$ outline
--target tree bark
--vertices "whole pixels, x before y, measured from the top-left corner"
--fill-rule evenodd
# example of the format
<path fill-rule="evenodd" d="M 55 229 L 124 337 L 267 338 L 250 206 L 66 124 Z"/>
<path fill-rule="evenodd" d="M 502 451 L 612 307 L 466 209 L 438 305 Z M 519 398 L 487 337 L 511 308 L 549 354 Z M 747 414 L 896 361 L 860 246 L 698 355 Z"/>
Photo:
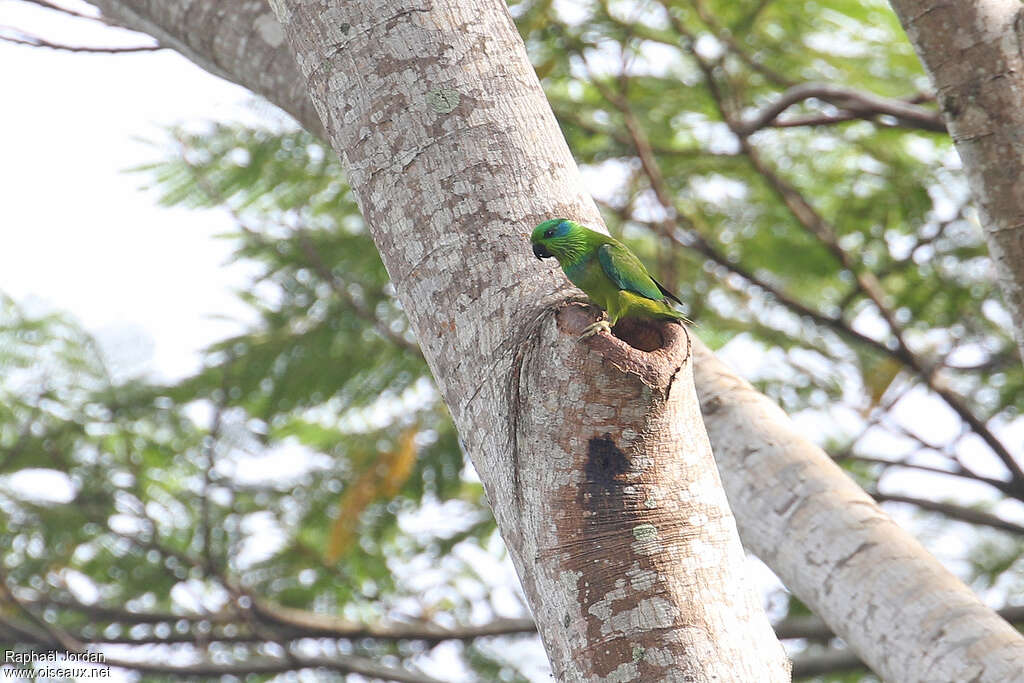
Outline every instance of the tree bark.
<path fill-rule="evenodd" d="M 536 566 L 518 566 L 528 594 L 539 599 L 531 605 L 558 680 L 645 681 L 789 681 L 788 664 L 766 622 L 759 599 L 744 581 L 745 559 L 705 433 L 693 386 L 690 339 L 681 326 L 634 330 L 634 335 L 650 335 L 655 352 L 642 352 L 615 338 L 598 337 L 583 354 L 574 338 L 593 318 L 593 309 L 571 304 L 541 319 L 539 329 L 529 335 L 521 363 L 516 363 L 518 405 L 512 406 L 522 469 L 512 487 L 512 514 L 503 530 L 511 553 Z M 506 536 L 510 525 L 516 538 Z"/>
<path fill-rule="evenodd" d="M 480 425 L 480 432 L 469 432 L 479 469 L 495 468 L 488 484 L 503 531 L 519 522 L 496 500 L 517 484 L 504 444 L 515 432 L 520 453 L 519 486 L 524 497 L 545 482 L 547 459 L 564 434 L 533 414 L 531 406 L 550 405 L 555 414 L 604 410 L 598 397 L 587 403 L 578 382 L 551 399 L 533 374 L 558 361 L 559 372 L 585 360 L 572 355 L 579 349 L 556 334 L 536 303 L 564 283 L 558 275 L 540 275 L 524 248 L 526 236 L 509 232 L 509 225 L 525 226 L 543 216 L 575 210 L 580 219 L 597 224 L 597 215 L 577 183 L 574 168 L 531 73 L 508 73 L 507 58 L 487 72 L 471 61 L 475 92 L 451 85 L 467 72 L 463 53 L 450 49 L 437 68 L 458 64 L 457 74 L 430 72 L 422 88 L 373 108 L 366 92 L 380 92 L 384 80 L 373 74 L 335 72 L 335 84 L 362 81 L 356 103 L 369 119 L 354 135 L 337 141 L 358 153 L 353 183 L 371 181 L 367 221 L 378 237 L 391 275 L 419 283 L 410 291 L 399 288 L 410 314 L 423 308 L 417 332 L 440 383 L 450 376 L 445 395 L 459 423 Z M 801 438 L 781 410 L 696 344 L 695 381 L 705 409 L 704 420 L 745 542 L 886 680 L 899 680 L 960 680 L 1003 681 L 1007 672 L 1024 670 L 1024 641 L 895 524 L 814 445 Z M 160 25 L 170 35 L 204 32 L 204 40 L 177 38 L 186 55 L 202 64 L 210 54 L 189 54 L 218 40 L 232 54 L 231 36 L 245 35 L 253 13 L 223 13 L 220 38 L 209 34 L 215 27 L 187 20 L 198 13 L 164 8 L 208 4 L 211 0 L 151 0 L 131 3 L 140 16 L 175 16 L 180 23 Z M 481 378 L 506 375 L 518 357 L 528 374 L 515 373 L 523 406 L 514 430 L 482 412 L 502 406 L 495 381 Z M 525 100 L 499 108 L 525 128 L 486 128 L 480 118 L 496 100 L 490 91 L 507 78 L 519 79 L 513 86 Z M 401 106 L 437 113 L 433 142 L 414 139 Z M 287 89 L 265 94 L 314 131 L 305 97 Z M 501 330 L 528 329 L 522 311 L 537 311 L 541 331 L 531 352 Z M 411 206 L 428 213 L 447 200 L 457 202 L 413 234 L 403 213 Z M 460 183 L 444 169 L 463 154 L 463 169 L 489 171 Z M 459 273 L 459 281 L 446 291 L 432 279 L 447 267 Z M 335 101 L 327 110 L 332 116 L 359 122 L 354 112 Z M 460 398 L 457 389 L 475 372 L 474 399 Z M 555 468 L 565 476 L 586 477 L 586 459 L 573 468 Z M 287 80 L 285 58 L 266 62 L 281 72 L 265 78 Z M 94 0 L 111 17 L 125 0 Z M 385 71 L 383 78 L 413 80 L 409 71 Z M 506 175 L 495 176 L 507 158 L 520 165 Z M 249 72 L 236 72 L 231 79 L 252 88 Z M 527 520 L 544 538 L 543 518 Z M 451 116 L 463 118 L 464 134 L 454 129 Z M 411 70 L 421 59 L 410 52 L 404 57 Z M 604 436 L 593 421 L 587 439 Z M 380 150 L 368 155 L 367 140 L 373 138 Z M 453 36 L 450 45 L 463 47 L 465 37 Z M 571 453 L 586 458 L 581 440 Z M 512 41 L 508 25 L 495 33 Z M 379 27 L 410 19 L 379 20 Z M 411 174 L 426 176 L 408 188 Z M 404 249 L 414 265 L 398 261 Z M 549 526 L 564 518 L 544 515 Z M 397 198 L 386 204 L 392 183 Z M 491 37 L 475 34 L 485 46 Z M 951 623 L 952 629 L 926 627 Z M 535 430 L 536 444 L 524 429 Z M 623 382 L 637 381 L 626 372 Z"/>
<path fill-rule="evenodd" d="M 946 120 L 981 215 L 981 221 L 1005 301 L 1013 321 L 1015 338 L 1024 359 L 1024 132 L 1024 10 L 1018 0 L 976 0 L 972 2 L 949 2 L 937 0 L 890 0 L 936 89 L 939 106 Z"/>
<path fill-rule="evenodd" d="M 273 2 L 327 134 L 343 162 L 368 227 L 484 487 L 520 578 L 557 679 L 569 681 L 788 681 L 789 663 L 745 574 L 745 556 L 711 455 L 692 382 L 688 338 L 678 325 L 633 330 L 650 354 L 606 337 L 579 344 L 575 338 L 594 317 L 594 309 L 559 305 L 571 293 L 561 272 L 534 259 L 526 235 L 543 218 L 562 215 L 600 225 L 600 217 L 583 185 L 509 14 L 500 0 L 288 0 Z"/>
<path fill-rule="evenodd" d="M 708 432 L 745 544 L 780 576 L 785 584 L 857 652 L 864 661 L 886 681 L 1014 681 L 1024 669 L 1024 641 L 1016 630 L 989 608 L 898 525 L 819 448 L 803 439 L 779 407 L 729 370 L 703 345 L 695 342 L 695 373 Z"/>

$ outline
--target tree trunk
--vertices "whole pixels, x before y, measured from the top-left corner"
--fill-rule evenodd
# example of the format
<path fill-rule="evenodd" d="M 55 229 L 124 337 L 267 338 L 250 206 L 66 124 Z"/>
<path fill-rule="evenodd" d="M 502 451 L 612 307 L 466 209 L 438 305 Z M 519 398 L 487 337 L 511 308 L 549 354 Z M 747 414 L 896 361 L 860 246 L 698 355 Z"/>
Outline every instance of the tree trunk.
<path fill-rule="evenodd" d="M 678 681 L 789 681 L 788 664 L 762 611 L 759 598 L 744 581 L 744 555 L 706 437 L 693 386 L 690 339 L 680 325 L 635 330 L 634 343 L 659 347 L 648 354 L 614 338 L 599 337 L 582 352 L 574 337 L 593 319 L 593 309 L 571 304 L 550 315 L 542 313 L 539 326 L 527 336 L 521 362 L 514 363 L 513 376 L 521 378 L 515 388 L 513 461 L 521 464 L 511 483 L 511 504 L 493 505 L 528 595 L 557 680 Z"/>
<path fill-rule="evenodd" d="M 571 293 L 561 272 L 534 259 L 526 234 L 545 217 L 566 216 L 600 224 L 509 15 L 500 0 L 326 0 L 286 1 L 273 3 L 331 142 L 342 158 L 363 215 L 485 490 L 521 580 L 558 680 L 788 681 L 789 665 L 751 586 L 744 580 L 745 558 L 708 444 L 692 383 L 688 338 L 679 325 L 634 329 L 648 353 L 604 337 L 580 345 L 575 338 L 594 317 L 593 309 L 559 304 Z"/>
<path fill-rule="evenodd" d="M 544 483 L 563 434 L 554 418 L 593 411 L 592 423 L 578 425 L 588 439 L 600 437 L 601 393 L 583 399 L 582 384 L 546 387 L 533 376 L 558 360 L 558 373 L 586 360 L 573 355 L 581 348 L 556 335 L 549 317 L 541 315 L 536 302 L 564 283 L 560 274 L 540 276 L 525 247 L 525 235 L 510 233 L 509 226 L 576 209 L 580 218 L 595 223 L 598 216 L 578 186 L 574 169 L 532 74 L 509 72 L 509 55 L 486 55 L 493 71 L 480 71 L 477 61 L 466 62 L 465 37 L 455 36 L 441 62 L 419 82 L 406 70 L 402 101 L 380 93 L 384 81 L 369 72 L 359 77 L 345 55 L 335 83 L 362 82 L 355 103 L 370 122 L 339 142 L 360 154 L 361 181 L 372 180 L 369 220 L 392 275 L 421 283 L 412 292 L 400 288 L 410 314 L 420 316 L 417 332 L 454 412 L 481 431 L 463 432 L 481 470 L 489 468 L 494 506 L 505 534 L 518 502 L 502 509 L 499 498 L 515 487 L 524 499 Z M 1002 681 L 1024 668 L 1024 640 L 895 524 L 815 446 L 803 439 L 779 408 L 718 362 L 696 341 L 695 383 L 704 406 L 704 420 L 744 540 L 782 579 L 887 680 L 956 680 Z M 200 64 L 211 61 L 210 44 L 223 53 L 240 55 L 263 40 L 250 26 L 266 21 L 257 4 L 206 0 L 150 0 L 130 3 L 146 21 L 130 25 L 143 30 L 151 23 L 176 39 L 171 43 Z M 289 59 L 259 57 L 269 70 L 257 82 L 246 64 L 230 75 L 234 81 L 257 90 L 262 82 L 287 82 L 297 72 Z M 322 129 L 303 95 L 288 88 L 263 93 L 312 130 Z M 410 139 L 402 103 L 420 113 L 434 112 L 437 135 L 432 142 Z M 493 90 L 512 78 L 521 81 L 507 86 L 521 102 L 501 105 L 506 128 L 483 129 L 483 118 L 495 109 Z M 499 382 L 486 378 L 506 376 L 516 359 L 524 374 L 514 373 L 521 411 L 502 414 Z M 528 348 L 498 330 L 525 329 L 523 311 L 537 311 L 541 333 Z M 438 202 L 450 222 L 425 220 L 413 234 L 402 212 L 419 210 L 430 217 Z M 566 477 L 586 477 L 587 448 L 580 440 L 571 451 L 581 464 L 574 468 L 551 468 Z M 464 169 L 481 171 L 467 186 L 443 175 L 457 157 Z M 505 444 L 516 433 L 520 466 L 518 488 Z M 125 0 L 93 0 L 109 17 L 121 17 Z M 219 24 L 197 21 L 204 5 L 225 7 Z M 457 395 L 472 367 L 477 373 L 471 401 Z M 446 267 L 454 270 L 448 291 L 429 281 Z M 328 111 L 358 124 L 356 114 L 336 101 Z M 516 59 L 526 60 L 508 25 L 494 33 L 514 43 Z M 553 406 L 547 424 L 531 412 L 541 405 Z M 403 55 L 409 69 L 428 68 L 411 52 Z M 511 428 L 493 415 L 517 415 L 522 424 Z M 554 560 L 523 557 L 516 561 L 536 562 L 549 572 Z M 367 162 L 367 139 L 373 137 L 380 150 Z M 382 22 L 378 12 L 378 27 L 410 21 L 408 15 Z M 462 82 L 471 72 L 478 91 L 469 93 Z M 563 518 L 544 511 L 550 526 L 559 527 Z M 599 387 L 604 370 L 582 380 Z M 657 407 L 653 397 L 645 400 L 662 415 L 675 408 Z M 398 263 L 403 249 L 409 251 L 412 265 Z M 376 92 L 386 103 L 371 104 L 367 92 Z M 388 206 L 389 183 L 401 188 Z M 422 80 L 426 93 L 408 91 Z M 476 31 L 483 46 L 495 44 Z M 506 535 L 509 546 L 525 542 Z M 626 519 L 636 510 L 622 507 Z M 636 383 L 627 372 L 622 381 Z"/>
<path fill-rule="evenodd" d="M 788 588 L 818 614 L 886 681 L 971 681 L 999 683 L 1018 679 L 1024 668 L 1024 638 L 980 600 L 892 519 L 819 448 L 803 439 L 778 406 L 730 371 L 701 344 L 696 342 L 694 364 L 709 436 L 746 545 L 780 576 Z"/>
<path fill-rule="evenodd" d="M 946 120 L 981 215 L 981 221 L 1005 301 L 1013 321 L 1014 334 L 1024 358 L 1024 133 L 1024 8 L 1018 0 L 975 0 L 971 2 L 945 2 L 937 0 L 890 0 L 936 89 L 939 107 Z"/>

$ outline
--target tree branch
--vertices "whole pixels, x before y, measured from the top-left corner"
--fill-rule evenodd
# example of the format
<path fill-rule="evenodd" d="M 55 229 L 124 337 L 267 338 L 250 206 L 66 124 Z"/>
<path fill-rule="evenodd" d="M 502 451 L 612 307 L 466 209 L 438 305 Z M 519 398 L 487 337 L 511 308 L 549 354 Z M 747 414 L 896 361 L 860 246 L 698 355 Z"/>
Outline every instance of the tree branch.
<path fill-rule="evenodd" d="M 100 22 L 104 23 L 99 17 L 83 13 L 64 7 L 57 5 L 46 0 L 19 0 L 22 2 L 39 6 L 46 9 L 58 12 L 77 18 Z"/>
<path fill-rule="evenodd" d="M 0 27 L 0 30 L 14 31 L 17 35 L 0 35 L 0 41 L 21 45 L 77 53 L 113 54 L 128 53 L 152 52 L 164 49 L 161 45 L 122 47 L 110 47 L 78 46 L 55 43 L 40 37 L 7 27 Z"/>
<path fill-rule="evenodd" d="M 390 640 L 412 640 L 434 643 L 450 640 L 468 641 L 483 637 L 536 633 L 536 625 L 531 618 L 498 618 L 481 625 L 471 625 L 449 628 L 428 622 L 394 623 L 376 625 L 355 623 L 326 615 L 274 605 L 261 601 L 254 601 L 253 609 L 260 618 L 272 624 L 289 627 L 310 635 L 352 639 L 368 638 Z"/>
<path fill-rule="evenodd" d="M 175 665 L 142 659 L 134 660 L 105 655 L 103 665 L 153 674 L 181 677 L 201 677 L 263 675 L 310 669 L 323 669 L 344 673 L 353 673 L 377 679 L 402 683 L 442 683 L 437 679 L 405 669 L 380 664 L 366 658 L 350 655 L 337 655 L 333 657 L 303 657 L 295 655 L 290 648 L 291 643 L 285 643 L 289 653 L 283 658 L 257 657 L 234 663 L 226 663 L 207 661 L 186 665 Z M 201 649 L 211 643 L 251 644 L 268 640 L 245 635 L 201 637 L 186 640 L 180 633 L 164 639 L 156 638 L 113 638 L 77 639 L 44 622 L 45 630 L 38 630 L 18 624 L 0 615 L 0 638 L 32 647 L 38 647 L 48 651 L 58 647 L 67 652 L 81 654 L 89 652 L 88 645 L 154 645 L 171 643 L 192 644 Z M 11 601 L 18 605 L 36 622 L 41 621 L 3 585 L 0 590 Z M 4 628 L 10 633 L 5 635 Z"/>
<path fill-rule="evenodd" d="M 703 412 L 722 475 L 749 548 L 780 576 L 785 585 L 847 641 L 883 679 L 915 680 L 924 662 L 935 656 L 960 658 L 962 674 L 954 674 L 950 680 L 968 680 L 982 668 L 958 638 L 986 623 L 985 631 L 993 636 L 989 674 L 1000 681 L 996 669 L 1011 677 L 1020 665 L 1013 663 L 1019 634 L 986 607 L 970 591 L 889 517 L 818 448 L 804 439 L 773 402 L 727 370 L 702 344 L 695 344 L 696 368 Z M 937 606 L 933 596 L 942 595 L 941 607 Z"/>
<path fill-rule="evenodd" d="M 901 494 L 890 494 L 875 492 L 871 495 L 879 502 L 895 502 L 911 504 L 922 509 L 940 513 L 949 518 L 975 524 L 991 527 L 1019 535 L 1024 537 L 1024 526 L 1001 518 L 993 514 L 980 510 L 964 507 L 951 503 L 929 500 Z"/>
<path fill-rule="evenodd" d="M 835 84 L 809 82 L 793 86 L 781 94 L 777 99 L 743 121 L 737 122 L 734 131 L 739 137 L 746 137 L 761 129 L 772 125 L 789 126 L 798 125 L 792 121 L 778 121 L 778 116 L 795 104 L 814 98 L 824 101 L 846 111 L 830 118 L 833 122 L 839 117 L 872 119 L 881 115 L 893 116 L 901 126 L 936 132 L 947 132 L 939 112 L 900 100 L 882 97 L 874 94 Z M 801 121 L 799 125 L 809 125 L 810 121 Z M 814 125 L 819 125 L 822 121 L 813 121 Z"/>
<path fill-rule="evenodd" d="M 754 59 L 740 43 L 733 37 L 731 32 L 720 24 L 714 14 L 709 11 L 702 0 L 691 0 L 693 6 L 702 22 L 708 26 L 715 38 L 727 46 L 731 52 L 753 70 L 764 76 L 770 81 L 783 86 L 793 86 L 793 81 L 784 75 L 768 67 L 758 60 Z"/>
<path fill-rule="evenodd" d="M 952 470 L 903 461 L 898 461 L 846 453 L 842 453 L 833 457 L 837 461 L 848 460 L 887 467 L 894 467 L 955 477 L 986 484 L 1004 494 L 1012 497 L 1014 494 L 1011 486 L 1005 481 L 984 476 L 963 468 L 953 461 L 958 470 Z"/>
<path fill-rule="evenodd" d="M 322 637 L 353 640 L 368 639 L 391 641 L 418 641 L 433 643 L 449 640 L 466 641 L 484 637 L 526 634 L 536 632 L 534 622 L 528 618 L 497 618 L 484 624 L 446 627 L 427 621 L 402 623 L 396 622 L 373 624 L 355 622 L 326 615 L 281 606 L 262 600 L 253 599 L 253 612 L 268 624 L 284 628 L 281 632 L 284 637 L 294 639 Z M 22 601 L 26 608 L 54 608 L 80 613 L 92 622 L 131 624 L 173 624 L 181 620 L 191 624 L 208 623 L 215 626 L 245 626 L 236 617 L 224 612 L 207 615 L 149 612 L 131 612 L 118 608 L 80 603 L 76 601 L 48 598 Z M 98 642 L 113 642 L 99 636 L 91 638 Z M 120 642 L 138 642 L 138 639 L 127 638 Z M 154 638 L 152 642 L 165 642 L 166 639 Z"/>
<path fill-rule="evenodd" d="M 891 4 L 935 85 L 940 111 L 947 122 L 981 215 L 981 221 L 1004 299 L 1012 319 L 1018 347 L 1024 358 L 1024 194 L 1021 190 L 1021 176 L 1024 165 L 1024 149 L 1020 144 L 1020 131 L 1024 122 L 1024 52 L 1020 48 L 1022 19 L 1019 3 L 1006 0 L 980 0 L 976 2 L 949 2 L 941 0 L 892 0 Z"/>
<path fill-rule="evenodd" d="M 1024 496 L 1024 470 L 1005 446 L 988 427 L 967 405 L 964 400 L 951 389 L 936 372 L 936 368 L 913 352 L 906 341 L 903 328 L 886 302 L 885 290 L 874 274 L 860 268 L 854 259 L 839 243 L 838 234 L 834 227 L 820 215 L 801 193 L 766 164 L 748 138 L 740 136 L 741 144 L 753 167 L 784 202 L 798 222 L 830 251 L 844 269 L 853 276 L 858 288 L 873 304 L 889 327 L 898 347 L 898 353 L 904 363 L 916 373 L 932 391 L 942 398 L 987 445 L 1006 467 L 1018 496 Z M 725 121 L 739 135 L 729 117 Z"/>

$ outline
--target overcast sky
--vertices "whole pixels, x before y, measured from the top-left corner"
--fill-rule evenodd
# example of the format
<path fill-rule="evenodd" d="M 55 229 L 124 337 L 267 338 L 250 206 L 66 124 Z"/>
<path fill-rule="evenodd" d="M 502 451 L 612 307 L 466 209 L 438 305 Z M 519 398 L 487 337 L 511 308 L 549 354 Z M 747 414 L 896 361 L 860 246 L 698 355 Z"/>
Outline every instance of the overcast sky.
<path fill-rule="evenodd" d="M 125 169 L 161 159 L 160 150 L 142 140 L 161 141 L 166 125 L 253 119 L 249 92 L 210 75 L 172 51 L 123 55 L 76 54 L 0 43 L 0 78 L 5 100 L 0 112 L 3 134 L 0 174 L 4 213 L 0 225 L 0 290 L 21 302 L 34 300 L 71 313 L 103 342 L 139 362 L 152 349 L 152 369 L 164 376 L 180 376 L 197 366 L 197 350 L 239 327 L 214 316 L 244 319 L 251 314 L 232 293 L 246 281 L 243 267 L 225 267 L 231 244 L 211 237 L 232 227 L 226 214 L 210 211 L 171 210 L 155 206 L 155 194 L 138 191 L 149 178 Z M 136 35 L 64 20 L 60 15 L 8 0 L 0 0 L 0 23 L 73 45 L 144 44 Z"/>

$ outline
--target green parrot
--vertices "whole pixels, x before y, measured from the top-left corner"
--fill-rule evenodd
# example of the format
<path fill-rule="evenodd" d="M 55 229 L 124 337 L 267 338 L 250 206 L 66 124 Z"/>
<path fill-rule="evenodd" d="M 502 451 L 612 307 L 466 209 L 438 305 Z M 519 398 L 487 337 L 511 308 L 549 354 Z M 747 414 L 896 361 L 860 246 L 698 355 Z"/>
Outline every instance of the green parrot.
<path fill-rule="evenodd" d="M 682 314 L 672 308 L 668 300 L 683 303 L 652 277 L 638 258 L 625 246 L 616 240 L 568 219 L 555 218 L 540 223 L 533 231 L 531 238 L 533 252 L 538 259 L 555 257 L 570 281 L 584 292 L 593 303 L 607 312 L 607 317 L 588 326 L 578 340 L 582 340 L 603 330 L 608 331 L 622 318 L 637 318 L 689 322 Z"/>

